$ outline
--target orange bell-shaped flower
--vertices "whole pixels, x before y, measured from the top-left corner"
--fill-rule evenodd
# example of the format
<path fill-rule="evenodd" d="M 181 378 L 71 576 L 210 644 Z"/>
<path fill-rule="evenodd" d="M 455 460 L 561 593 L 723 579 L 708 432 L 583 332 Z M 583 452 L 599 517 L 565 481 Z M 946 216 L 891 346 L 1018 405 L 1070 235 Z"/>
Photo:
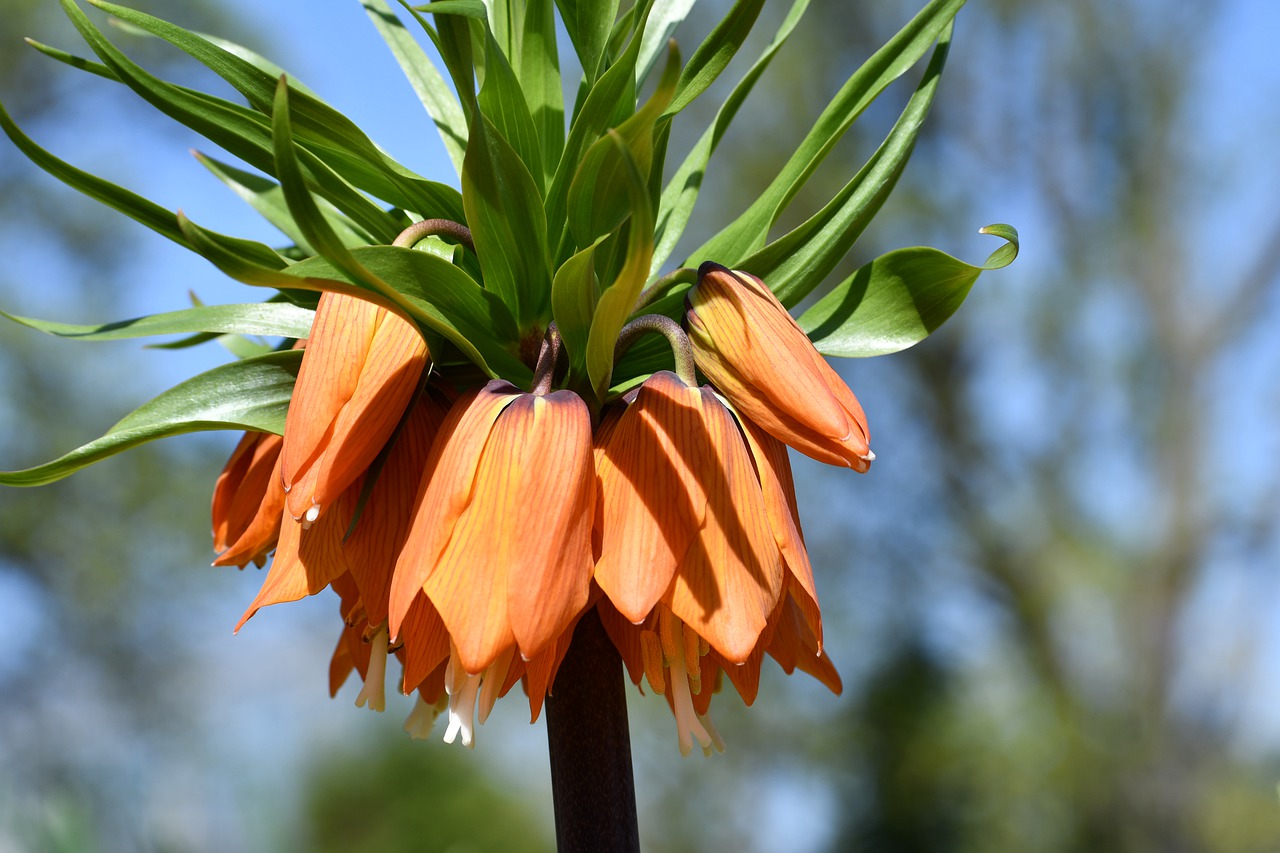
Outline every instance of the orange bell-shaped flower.
<path fill-rule="evenodd" d="M 415 504 L 414 522 L 395 569 L 390 598 L 390 633 L 397 638 L 412 601 L 421 590 L 439 611 L 454 645 L 454 659 L 470 675 L 479 674 L 514 646 L 527 661 L 555 640 L 586 606 L 592 570 L 591 532 L 595 497 L 590 414 L 583 400 L 568 390 L 542 394 L 524 393 L 505 381 L 495 380 L 457 400 L 434 442 Z"/>
<path fill-rule="evenodd" d="M 289 514 L 309 525 L 369 466 L 388 440 L 417 387 L 429 356 L 425 343 L 413 324 L 381 307 L 351 296 L 325 291 L 320 299 L 286 419 L 281 471 Z"/>
<path fill-rule="evenodd" d="M 594 579 L 622 615 L 635 624 L 647 618 L 659 601 L 729 661 L 743 662 L 753 651 L 784 587 L 783 555 L 773 535 L 760 483 L 736 419 L 709 388 L 691 386 L 672 373 L 663 370 L 648 378 L 607 435 L 598 463 L 601 509 L 599 516 L 600 551 Z"/>
<path fill-rule="evenodd" d="M 242 568 L 251 561 L 261 567 L 278 540 L 285 500 L 285 495 L 280 483 L 279 463 L 282 441 L 279 435 L 248 431 L 238 444 L 216 482 L 211 507 L 214 547 L 218 554 L 213 565 L 236 565 Z"/>
<path fill-rule="evenodd" d="M 874 457 L 869 448 L 869 435 L 863 410 L 853 394 L 766 285 L 757 277 L 708 262 L 699 267 L 698 283 L 687 294 L 686 324 L 698 367 L 747 419 L 754 421 L 779 440 L 820 462 L 866 471 Z"/>

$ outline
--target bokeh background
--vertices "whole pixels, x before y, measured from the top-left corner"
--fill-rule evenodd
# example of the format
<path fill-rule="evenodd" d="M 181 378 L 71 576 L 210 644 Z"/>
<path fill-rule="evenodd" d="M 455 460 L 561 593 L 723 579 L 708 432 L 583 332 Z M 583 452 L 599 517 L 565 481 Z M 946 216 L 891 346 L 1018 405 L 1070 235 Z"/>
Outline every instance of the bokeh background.
<path fill-rule="evenodd" d="M 1279 12 L 1265 0 L 1078 0 L 1068 3 L 974 0 L 961 12 L 939 99 L 899 189 L 850 256 L 846 270 L 895 247 L 929 243 L 976 262 L 995 246 L 975 230 L 994 221 L 1018 226 L 1024 253 L 1010 269 L 982 276 L 962 311 L 928 341 L 898 356 L 838 364 L 868 410 L 878 461 L 866 477 L 795 459 L 801 509 L 824 606 L 828 651 L 846 679 L 843 696 L 771 669 L 749 710 L 729 691 L 713 709 L 730 751 L 713 759 L 680 759 L 665 702 L 633 694 L 632 723 L 643 845 L 653 851 L 1274 851 L 1280 848 L 1280 383 L 1280 111 Z M 0 851 L 550 850 L 554 846 L 544 732 L 512 701 L 500 703 L 473 752 L 403 736 L 404 697 L 381 716 L 353 708 L 354 688 L 326 698 L 327 658 L 336 639 L 336 600 L 327 595 L 262 612 L 235 638 L 229 632 L 263 575 L 209 567 L 208 494 L 235 436 L 215 434 L 170 439 L 40 490 L 0 490 Z M 0 143 L 0 310 L 92 323 L 210 302 L 255 298 L 201 260 L 64 188 Z M 226 233 L 278 239 L 186 153 L 203 143 L 113 84 L 65 69 L 21 45 L 24 34 L 85 54 L 53 0 L 0 0 L 0 98 L 29 134 L 56 153 Z M 150 0 L 136 6 L 242 43 L 274 59 L 353 118 L 407 165 L 440 180 L 452 174 L 434 131 L 356 1 Z M 0 324 L 0 468 L 26 467 L 83 443 L 162 388 L 231 357 L 215 345 L 174 354 L 127 343 L 78 345 Z M 850 72 L 918 8 L 918 0 L 817 0 L 721 146 L 688 237 L 691 247 L 752 198 Z M 915 85 L 918 67 L 859 120 L 798 201 L 794 224 L 869 157 Z M 168 47 L 120 32 L 116 42 L 167 77 L 224 94 L 225 88 Z M 705 0 L 676 35 L 691 50 L 728 4 Z M 673 151 L 709 118 L 716 89 L 677 121 Z M 743 55 L 749 63 L 785 9 L 770 3 Z"/>

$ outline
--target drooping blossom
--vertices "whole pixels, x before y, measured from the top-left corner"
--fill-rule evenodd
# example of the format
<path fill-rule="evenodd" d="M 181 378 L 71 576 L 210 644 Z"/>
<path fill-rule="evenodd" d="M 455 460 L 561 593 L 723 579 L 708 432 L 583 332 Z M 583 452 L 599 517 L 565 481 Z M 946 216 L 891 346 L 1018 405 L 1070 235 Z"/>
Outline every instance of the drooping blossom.
<path fill-rule="evenodd" d="M 320 299 L 288 412 L 281 456 L 281 474 L 290 515 L 305 524 L 313 524 L 337 497 L 370 465 L 394 430 L 417 387 L 428 360 L 427 346 L 415 326 L 381 306 L 344 294 L 325 292 Z"/>
<path fill-rule="evenodd" d="M 865 415 L 859 402 L 768 287 L 757 277 L 708 262 L 699 267 L 697 284 L 687 293 L 686 325 L 698 367 L 741 413 L 778 439 L 818 461 L 865 472 L 872 461 Z"/>
<path fill-rule="evenodd" d="M 280 530 L 285 497 L 280 481 L 280 465 L 281 437 L 270 433 L 248 432 L 240 440 L 216 482 L 211 506 L 214 546 L 217 556 L 213 565 L 235 565 L 242 568 L 250 562 L 260 567 L 264 565 L 268 554 L 275 548 Z"/>
<path fill-rule="evenodd" d="M 622 615 L 634 623 L 644 620 L 659 602 L 729 660 L 741 662 L 751 653 L 781 593 L 784 577 L 782 552 L 771 532 L 764 499 L 748 447 L 735 419 L 710 388 L 691 386 L 671 372 L 661 371 L 648 378 L 605 436 L 597 461 L 600 490 L 600 550 L 595 579 Z"/>
<path fill-rule="evenodd" d="M 453 644 L 455 661 L 468 675 L 479 675 L 512 648 L 530 660 L 564 632 L 586 605 L 592 569 L 591 533 L 595 496 L 589 411 L 579 396 L 566 390 L 545 394 L 523 393 L 507 382 L 495 380 L 457 400 L 441 428 L 422 476 L 411 531 L 397 563 L 390 596 L 390 632 L 411 642 L 401 629 L 413 598 L 423 592 L 443 618 Z"/>

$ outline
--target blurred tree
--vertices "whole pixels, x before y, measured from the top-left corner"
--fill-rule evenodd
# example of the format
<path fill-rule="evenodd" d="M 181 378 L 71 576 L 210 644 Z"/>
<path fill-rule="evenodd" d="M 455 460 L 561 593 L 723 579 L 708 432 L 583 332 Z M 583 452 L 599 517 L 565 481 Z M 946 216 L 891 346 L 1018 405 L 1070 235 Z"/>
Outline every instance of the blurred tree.
<path fill-rule="evenodd" d="M 375 853 L 407 853 L 424 850 L 446 850 L 458 853 L 535 853 L 554 849 L 554 843 L 547 835 L 547 816 L 488 782 L 475 755 L 437 743 L 410 743 L 401 734 L 379 741 L 369 738 L 358 748 L 322 754 L 306 772 L 306 836 L 298 848 L 319 853 Z"/>

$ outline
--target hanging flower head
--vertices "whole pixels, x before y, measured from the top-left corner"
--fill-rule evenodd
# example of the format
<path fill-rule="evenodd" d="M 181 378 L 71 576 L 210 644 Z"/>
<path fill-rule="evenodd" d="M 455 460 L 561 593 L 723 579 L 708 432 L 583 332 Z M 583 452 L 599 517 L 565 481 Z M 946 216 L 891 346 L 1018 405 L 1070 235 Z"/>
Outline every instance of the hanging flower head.
<path fill-rule="evenodd" d="M 446 738 L 474 744 L 474 727 L 515 684 L 522 684 L 535 720 L 572 660 L 576 624 L 597 612 L 637 684 L 643 676 L 672 706 L 681 749 L 723 747 L 708 718 L 711 696 L 726 679 L 751 703 L 765 656 L 812 674 L 837 693 L 841 683 L 825 653 L 815 580 L 803 540 L 785 444 L 818 460 L 864 472 L 872 459 L 864 410 L 823 356 L 883 354 L 915 344 L 955 311 L 980 271 L 1012 261 L 1017 235 L 1005 225 L 986 229 L 1010 242 L 979 268 L 926 248 L 882 256 L 844 281 L 827 280 L 902 167 L 937 90 L 957 3 L 930 3 L 842 87 L 754 203 L 676 265 L 667 263 L 689 220 L 714 151 L 760 74 L 789 37 L 799 15 L 789 17 L 694 147 L 668 165 L 672 126 L 727 68 L 763 3 L 738 2 L 685 62 L 668 37 L 692 4 L 640 2 L 619 18 L 617 3 L 583 3 L 558 23 L 552 2 L 432 4 L 400 21 L 385 0 L 363 0 L 372 21 L 414 83 L 458 178 L 443 182 L 407 169 L 340 112 L 245 53 L 137 11 L 91 0 L 113 17 L 168 41 L 222 77 L 245 101 L 231 102 L 155 78 L 109 41 L 73 0 L 62 5 L 101 65 L 35 44 L 39 50 L 124 85 L 261 174 L 199 155 L 199 161 L 288 235 L 281 246 L 226 236 L 61 162 L 24 135 L 0 108 L 0 129 L 39 166 L 204 257 L 235 280 L 274 291 L 264 303 L 192 308 L 123 327 L 162 333 L 237 335 L 239 360 L 192 378 L 140 408 L 95 442 L 43 466 L 0 475 L 9 486 L 46 483 L 146 439 L 197 429 L 247 430 L 215 485 L 212 514 L 218 565 L 272 564 L 240 624 L 264 607 L 333 589 L 342 623 L 329 674 L 332 691 L 355 671 L 363 683 L 357 702 L 381 710 L 390 658 L 402 664 L 401 688 L 418 696 L 406 727 L 419 737 L 447 710 Z M 937 43 L 928 69 L 876 157 L 794 231 L 768 239 L 805 182 L 868 102 Z M 578 98 L 567 110 L 561 95 L 560 28 L 577 54 Z M 419 26 L 442 58 L 449 82 L 410 35 Z M 120 336 L 119 325 L 81 330 L 80 340 Z M 794 319 L 789 310 L 813 293 L 813 306 Z"/>

